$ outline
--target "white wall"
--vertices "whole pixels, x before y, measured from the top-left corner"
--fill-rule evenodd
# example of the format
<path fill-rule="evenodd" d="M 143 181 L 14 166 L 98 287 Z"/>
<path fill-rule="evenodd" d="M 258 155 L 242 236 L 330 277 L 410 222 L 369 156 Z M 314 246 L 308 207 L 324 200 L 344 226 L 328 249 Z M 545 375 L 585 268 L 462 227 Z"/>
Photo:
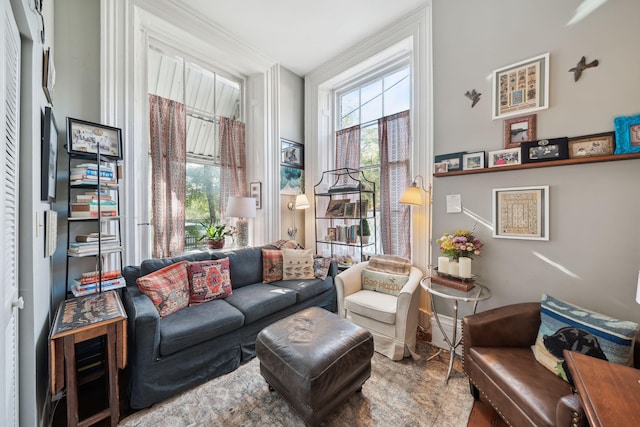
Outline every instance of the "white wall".
<path fill-rule="evenodd" d="M 463 151 L 497 150 L 503 147 L 503 120 L 491 120 L 491 71 L 545 52 L 550 52 L 550 109 L 537 112 L 537 138 L 569 137 L 612 131 L 614 116 L 639 114 L 640 77 L 640 56 L 636 55 L 640 31 L 637 21 L 640 5 L 637 0 L 610 0 L 574 26 L 566 26 L 582 1 L 498 0 L 433 0 L 434 99 L 435 155 Z M 434 178 L 432 263 L 439 253 L 435 239 L 444 232 L 473 227 L 474 220 L 466 214 L 445 214 L 445 195 L 461 193 L 463 208 L 492 223 L 491 197 L 493 188 L 532 185 L 550 185 L 550 241 L 492 239 L 490 229 L 480 226 L 478 235 L 485 243 L 485 252 L 474 260 L 474 270 L 493 293 L 492 299 L 480 304 L 480 310 L 521 301 L 538 301 L 543 292 L 613 316 L 640 322 L 640 309 L 634 300 L 640 262 L 640 231 L 637 220 L 640 202 L 637 184 L 640 180 L 640 160 L 621 161 L 440 178 Z M 577 83 L 569 71 L 583 56 L 601 61 L 597 68 L 588 69 Z M 462 95 L 471 88 L 483 93 L 480 101 L 472 110 L 470 100 Z"/>

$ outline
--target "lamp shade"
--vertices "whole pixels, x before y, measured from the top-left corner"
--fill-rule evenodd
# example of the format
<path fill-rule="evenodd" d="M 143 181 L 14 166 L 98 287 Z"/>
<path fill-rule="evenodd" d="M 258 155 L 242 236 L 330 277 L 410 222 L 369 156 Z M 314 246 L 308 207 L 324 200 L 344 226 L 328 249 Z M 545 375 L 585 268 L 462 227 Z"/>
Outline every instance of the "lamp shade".
<path fill-rule="evenodd" d="M 226 211 L 226 217 L 245 218 L 254 218 L 256 215 L 256 199 L 252 197 L 235 197 L 233 196 L 228 199 Z"/>
<path fill-rule="evenodd" d="M 310 208 L 310 204 L 308 199 L 306 195 L 304 194 L 300 194 L 296 196 L 295 205 L 295 209 L 306 209 Z"/>
<path fill-rule="evenodd" d="M 405 204 L 417 206 L 422 206 L 423 202 L 422 201 L 422 197 L 421 190 L 414 183 L 404 191 L 405 192 L 401 195 L 400 202 L 401 204 Z"/>

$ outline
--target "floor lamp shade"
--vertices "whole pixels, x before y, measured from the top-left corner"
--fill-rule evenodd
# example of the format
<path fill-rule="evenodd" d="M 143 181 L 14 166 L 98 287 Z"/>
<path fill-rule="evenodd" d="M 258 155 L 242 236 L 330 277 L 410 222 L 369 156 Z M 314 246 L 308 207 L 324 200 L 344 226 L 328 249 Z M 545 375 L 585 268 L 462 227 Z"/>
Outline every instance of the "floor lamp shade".
<path fill-rule="evenodd" d="M 249 231 L 248 218 L 254 218 L 256 215 L 256 200 L 252 197 L 237 197 L 231 196 L 228 200 L 226 212 L 226 216 L 238 218 L 236 225 L 238 229 L 237 241 L 239 246 L 247 246 L 249 242 Z"/>

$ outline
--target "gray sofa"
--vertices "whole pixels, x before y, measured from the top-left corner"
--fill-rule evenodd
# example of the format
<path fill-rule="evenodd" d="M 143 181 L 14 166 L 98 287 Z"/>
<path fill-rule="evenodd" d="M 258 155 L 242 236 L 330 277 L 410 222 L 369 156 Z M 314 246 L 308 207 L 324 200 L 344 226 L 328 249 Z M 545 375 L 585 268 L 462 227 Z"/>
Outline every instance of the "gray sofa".
<path fill-rule="evenodd" d="M 333 279 L 337 272 L 337 265 L 333 261 L 326 279 L 276 281 L 268 284 L 262 283 L 262 246 L 214 253 L 202 252 L 173 258 L 151 259 L 143 261 L 140 266 L 128 266 L 122 270 L 128 286 L 123 290 L 123 303 L 128 316 L 129 383 L 128 390 L 129 406 L 135 409 L 144 408 L 208 380 L 235 370 L 241 363 L 254 357 L 256 336 L 265 326 L 308 307 L 315 306 L 336 312 L 336 291 Z M 179 261 L 198 261 L 228 257 L 230 262 L 230 275 L 234 294 L 226 298 L 188 307 L 161 319 L 151 300 L 139 290 L 136 284 L 137 278 Z"/>

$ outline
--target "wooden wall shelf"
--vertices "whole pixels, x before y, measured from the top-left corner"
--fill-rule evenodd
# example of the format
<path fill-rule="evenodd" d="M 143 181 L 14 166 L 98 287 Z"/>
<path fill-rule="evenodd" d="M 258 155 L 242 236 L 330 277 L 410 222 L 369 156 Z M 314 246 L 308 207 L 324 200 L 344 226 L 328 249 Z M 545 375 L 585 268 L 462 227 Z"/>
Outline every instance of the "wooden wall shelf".
<path fill-rule="evenodd" d="M 591 163 L 615 161 L 634 159 L 640 159 L 640 153 L 632 153 L 628 154 L 624 154 L 576 158 L 561 160 L 513 165 L 469 170 L 464 170 L 439 173 L 435 173 L 432 175 L 436 178 L 463 175 L 468 175 L 493 172 L 499 172 L 538 168 L 560 166 Z"/>

